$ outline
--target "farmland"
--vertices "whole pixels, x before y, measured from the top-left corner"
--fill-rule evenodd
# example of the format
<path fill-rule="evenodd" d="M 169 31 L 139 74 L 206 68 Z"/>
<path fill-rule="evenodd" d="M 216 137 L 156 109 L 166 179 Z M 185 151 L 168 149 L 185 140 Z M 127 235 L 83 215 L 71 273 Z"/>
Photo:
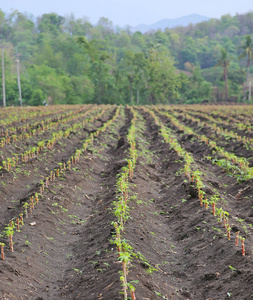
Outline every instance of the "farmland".
<path fill-rule="evenodd" d="M 0 271 L 0 294 L 2 299 L 151 299 L 220 299 L 253 299 L 253 106 L 244 105 L 232 106 L 130 106 L 102 105 L 61 105 L 55 106 L 0 109 L 0 242 L 1 248 Z"/>

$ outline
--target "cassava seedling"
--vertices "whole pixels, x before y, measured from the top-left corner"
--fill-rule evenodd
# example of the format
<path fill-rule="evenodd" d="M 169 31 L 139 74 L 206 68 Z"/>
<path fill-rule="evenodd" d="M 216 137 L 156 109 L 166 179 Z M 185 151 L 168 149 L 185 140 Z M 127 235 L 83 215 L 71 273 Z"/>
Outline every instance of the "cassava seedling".
<path fill-rule="evenodd" d="M 132 300 L 136 300 L 135 291 L 135 289 L 130 283 L 129 286 L 131 293 L 131 298 Z"/>
<path fill-rule="evenodd" d="M 3 261 L 5 256 L 4 255 L 4 248 L 5 244 L 4 243 L 0 243 L 1 251 L 1 258 Z"/>
<path fill-rule="evenodd" d="M 223 212 L 224 228 L 225 227 L 226 228 L 228 223 L 228 219 L 229 213 L 226 211 Z"/>
<path fill-rule="evenodd" d="M 133 173 L 133 169 L 132 162 L 129 158 L 128 162 L 128 166 L 129 170 L 128 174 L 129 172 L 129 179 L 131 180 Z"/>
<path fill-rule="evenodd" d="M 218 218 L 219 223 L 222 224 L 223 216 L 224 213 L 222 208 L 216 208 L 216 211 Z"/>
<path fill-rule="evenodd" d="M 130 253 L 129 253 L 125 251 L 121 252 L 120 251 L 120 255 L 119 258 L 122 263 L 123 269 L 123 277 L 122 275 L 121 279 L 123 283 L 124 300 L 127 300 L 127 264 L 129 260 L 130 256 Z"/>
<path fill-rule="evenodd" d="M 45 184 L 46 188 L 48 188 L 49 184 L 49 177 L 46 177 Z"/>
<path fill-rule="evenodd" d="M 229 224 L 227 226 L 227 232 L 228 240 L 230 240 L 230 234 L 231 228 Z"/>
<path fill-rule="evenodd" d="M 200 206 L 203 206 L 203 193 L 201 190 L 199 193 Z"/>
<path fill-rule="evenodd" d="M 39 200 L 38 193 L 35 193 L 35 203 L 38 204 Z"/>
<path fill-rule="evenodd" d="M 215 215 L 216 209 L 215 210 L 216 206 L 216 202 L 219 200 L 219 196 L 217 195 L 213 195 L 211 198 L 212 205 L 212 209 L 213 215 Z"/>
<path fill-rule="evenodd" d="M 20 225 L 23 226 L 24 224 L 23 217 L 23 213 L 20 213 Z"/>
<path fill-rule="evenodd" d="M 119 256 L 120 256 L 121 249 L 121 245 L 120 230 L 120 226 L 119 228 L 117 222 L 112 223 L 114 224 L 116 232 L 116 239 L 115 241 L 116 243 Z"/>
<path fill-rule="evenodd" d="M 5 227 L 6 231 L 5 232 L 7 237 L 8 235 L 10 246 L 10 251 L 13 252 L 14 252 L 13 245 L 13 239 L 14 229 L 14 225 L 12 223 L 12 222 L 8 225 L 10 226 Z"/>
<path fill-rule="evenodd" d="M 31 202 L 32 209 L 34 209 L 34 197 L 32 195 L 30 200 Z"/>
<path fill-rule="evenodd" d="M 29 203 L 25 202 L 23 206 L 25 209 L 25 215 L 27 219 L 28 217 L 28 211 Z"/>
<path fill-rule="evenodd" d="M 236 234 L 235 246 L 238 246 L 239 236 L 239 231 L 237 231 Z"/>
<path fill-rule="evenodd" d="M 19 218 L 17 216 L 16 221 L 16 229 L 19 230 L 20 230 L 19 222 Z"/>
<path fill-rule="evenodd" d="M 245 256 L 245 243 L 244 245 L 245 238 L 241 237 L 241 246 L 242 252 L 242 256 Z"/>
<path fill-rule="evenodd" d="M 209 203 L 208 199 L 204 199 L 203 201 L 206 211 L 208 209 L 208 205 Z"/>

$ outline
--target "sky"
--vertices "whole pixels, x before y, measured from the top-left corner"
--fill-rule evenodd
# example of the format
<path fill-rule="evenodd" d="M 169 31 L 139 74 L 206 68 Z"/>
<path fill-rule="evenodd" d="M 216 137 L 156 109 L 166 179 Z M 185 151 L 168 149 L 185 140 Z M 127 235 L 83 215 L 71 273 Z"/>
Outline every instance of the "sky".
<path fill-rule="evenodd" d="M 135 26 L 141 24 L 145 24 L 149 25 L 163 19 L 173 19 L 195 13 L 212 18 L 218 18 L 225 14 L 235 15 L 237 13 L 241 14 L 249 11 L 253 11 L 253 0 L 154 0 L 69 0 L 0 0 L 0 9 L 6 13 L 10 13 L 11 9 L 16 9 L 21 12 L 26 12 L 30 13 L 36 17 L 46 13 L 54 12 L 64 17 L 72 12 L 76 18 L 88 17 L 88 19 L 92 24 L 96 24 L 100 17 L 105 17 L 111 20 L 114 25 L 124 26 L 126 25 Z"/>

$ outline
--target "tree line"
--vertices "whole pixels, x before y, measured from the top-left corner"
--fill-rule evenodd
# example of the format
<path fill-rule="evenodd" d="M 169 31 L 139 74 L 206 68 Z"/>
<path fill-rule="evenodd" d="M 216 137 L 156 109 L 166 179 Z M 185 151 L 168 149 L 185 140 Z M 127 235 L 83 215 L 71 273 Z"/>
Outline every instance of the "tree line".
<path fill-rule="evenodd" d="M 6 14 L 0 10 L 0 44 L 4 52 L 5 79 L 6 101 L 7 105 L 19 105 L 19 93 L 17 81 L 17 57 L 20 62 L 20 76 L 23 105 L 41 105 L 45 99 L 49 104 L 115 103 L 120 104 L 194 103 L 205 101 L 234 101 L 241 102 L 249 101 L 249 83 L 251 79 L 252 43 L 251 35 L 253 27 L 253 13 L 233 16 L 227 15 L 198 24 L 170 29 L 151 31 L 144 34 L 140 32 L 131 32 L 131 28 L 116 28 L 109 19 L 101 17 L 96 25 L 92 25 L 87 18 L 75 18 L 72 14 L 64 17 L 55 13 L 45 14 L 37 18 L 16 10 Z M 3 104 L 2 84 L 0 90 L 0 105 Z M 2 83 L 2 73 L 0 71 L 0 79 Z"/>

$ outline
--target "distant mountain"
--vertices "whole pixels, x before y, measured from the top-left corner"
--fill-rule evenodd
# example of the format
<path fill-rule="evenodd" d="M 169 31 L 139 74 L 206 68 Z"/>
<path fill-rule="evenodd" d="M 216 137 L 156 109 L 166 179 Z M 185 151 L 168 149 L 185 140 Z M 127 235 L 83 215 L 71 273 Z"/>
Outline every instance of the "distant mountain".
<path fill-rule="evenodd" d="M 184 16 L 179 18 L 173 19 L 164 19 L 150 25 L 142 24 L 139 25 L 134 27 L 131 27 L 131 31 L 134 32 L 139 31 L 143 33 L 147 32 L 151 30 L 156 30 L 161 29 L 162 31 L 167 28 L 173 28 L 179 26 L 186 26 L 190 24 L 190 23 L 195 24 L 204 21 L 208 21 L 210 18 L 196 14 L 190 14 L 192 15 Z"/>

